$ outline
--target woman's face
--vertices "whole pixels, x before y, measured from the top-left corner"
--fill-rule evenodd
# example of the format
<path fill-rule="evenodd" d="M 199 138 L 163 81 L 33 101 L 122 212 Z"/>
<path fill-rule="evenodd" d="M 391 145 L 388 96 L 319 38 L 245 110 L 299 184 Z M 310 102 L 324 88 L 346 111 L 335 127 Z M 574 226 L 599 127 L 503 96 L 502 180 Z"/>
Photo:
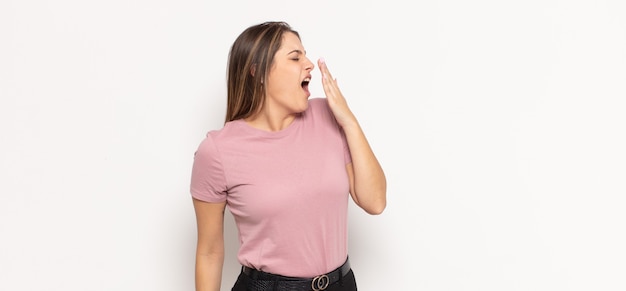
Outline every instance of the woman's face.
<path fill-rule="evenodd" d="M 266 81 L 266 106 L 269 106 L 272 111 L 290 114 L 302 112 L 306 110 L 310 93 L 308 87 L 311 77 L 311 72 L 315 65 L 306 57 L 306 53 L 300 40 L 294 33 L 288 32 L 283 35 L 282 45 L 276 53 Z"/>

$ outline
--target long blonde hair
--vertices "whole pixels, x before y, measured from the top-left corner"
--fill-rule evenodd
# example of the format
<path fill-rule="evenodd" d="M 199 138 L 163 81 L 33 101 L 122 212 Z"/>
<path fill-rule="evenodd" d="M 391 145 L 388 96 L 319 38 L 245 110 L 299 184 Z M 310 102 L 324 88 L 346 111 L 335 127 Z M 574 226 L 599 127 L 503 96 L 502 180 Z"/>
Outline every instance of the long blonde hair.
<path fill-rule="evenodd" d="M 263 83 L 270 70 L 275 54 L 282 45 L 282 37 L 285 32 L 291 32 L 300 37 L 287 23 L 273 21 L 259 24 L 249 27 L 240 34 L 233 44 L 229 53 L 227 80 L 227 109 L 225 122 L 249 117 L 259 112 L 265 101 L 265 94 Z"/>

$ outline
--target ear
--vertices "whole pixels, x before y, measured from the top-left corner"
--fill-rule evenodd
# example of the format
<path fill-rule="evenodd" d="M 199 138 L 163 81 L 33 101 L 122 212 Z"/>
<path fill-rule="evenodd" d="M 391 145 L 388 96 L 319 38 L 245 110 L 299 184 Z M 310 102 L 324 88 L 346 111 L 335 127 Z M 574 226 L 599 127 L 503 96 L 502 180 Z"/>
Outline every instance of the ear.
<path fill-rule="evenodd" d="M 256 64 L 252 64 L 250 71 L 251 76 L 253 76 L 254 78 L 255 74 L 257 65 Z"/>
<path fill-rule="evenodd" d="M 250 72 L 251 76 L 254 77 L 256 72 L 257 65 L 255 64 L 254 63 L 251 67 Z M 262 83 L 260 84 L 263 84 L 263 80 L 259 81 Z"/>

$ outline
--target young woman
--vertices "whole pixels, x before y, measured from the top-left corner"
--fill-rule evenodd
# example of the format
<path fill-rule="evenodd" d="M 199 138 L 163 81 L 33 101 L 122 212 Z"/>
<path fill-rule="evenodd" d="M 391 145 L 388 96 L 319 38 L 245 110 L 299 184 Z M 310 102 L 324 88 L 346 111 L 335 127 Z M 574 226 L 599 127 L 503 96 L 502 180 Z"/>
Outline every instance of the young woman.
<path fill-rule="evenodd" d="M 242 270 L 232 290 L 356 290 L 355 276 L 349 265 L 347 245 L 347 216 L 349 197 L 368 214 L 380 214 L 386 206 L 386 177 L 363 132 L 323 59 L 317 61 L 326 98 L 311 98 L 308 88 L 315 65 L 308 59 L 299 35 L 285 22 L 265 22 L 248 28 L 240 34 L 230 49 L 228 67 L 228 95 L 226 121 L 222 129 L 209 131 L 195 152 L 190 188 L 197 220 L 196 291 L 220 290 L 224 253 L 223 220 L 226 205 L 234 216 L 239 235 L 240 245 L 238 260 L 242 265 Z"/>

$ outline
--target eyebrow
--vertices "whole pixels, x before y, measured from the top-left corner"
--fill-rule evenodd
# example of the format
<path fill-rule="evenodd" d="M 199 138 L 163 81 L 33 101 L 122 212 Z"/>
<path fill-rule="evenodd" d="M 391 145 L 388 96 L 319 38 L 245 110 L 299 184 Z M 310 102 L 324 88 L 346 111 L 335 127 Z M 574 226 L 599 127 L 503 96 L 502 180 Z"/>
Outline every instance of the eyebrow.
<path fill-rule="evenodd" d="M 296 50 L 293 50 L 287 53 L 288 55 L 294 53 L 301 54 L 305 54 L 306 56 L 306 52 L 304 52 L 298 49 L 294 49 Z"/>

